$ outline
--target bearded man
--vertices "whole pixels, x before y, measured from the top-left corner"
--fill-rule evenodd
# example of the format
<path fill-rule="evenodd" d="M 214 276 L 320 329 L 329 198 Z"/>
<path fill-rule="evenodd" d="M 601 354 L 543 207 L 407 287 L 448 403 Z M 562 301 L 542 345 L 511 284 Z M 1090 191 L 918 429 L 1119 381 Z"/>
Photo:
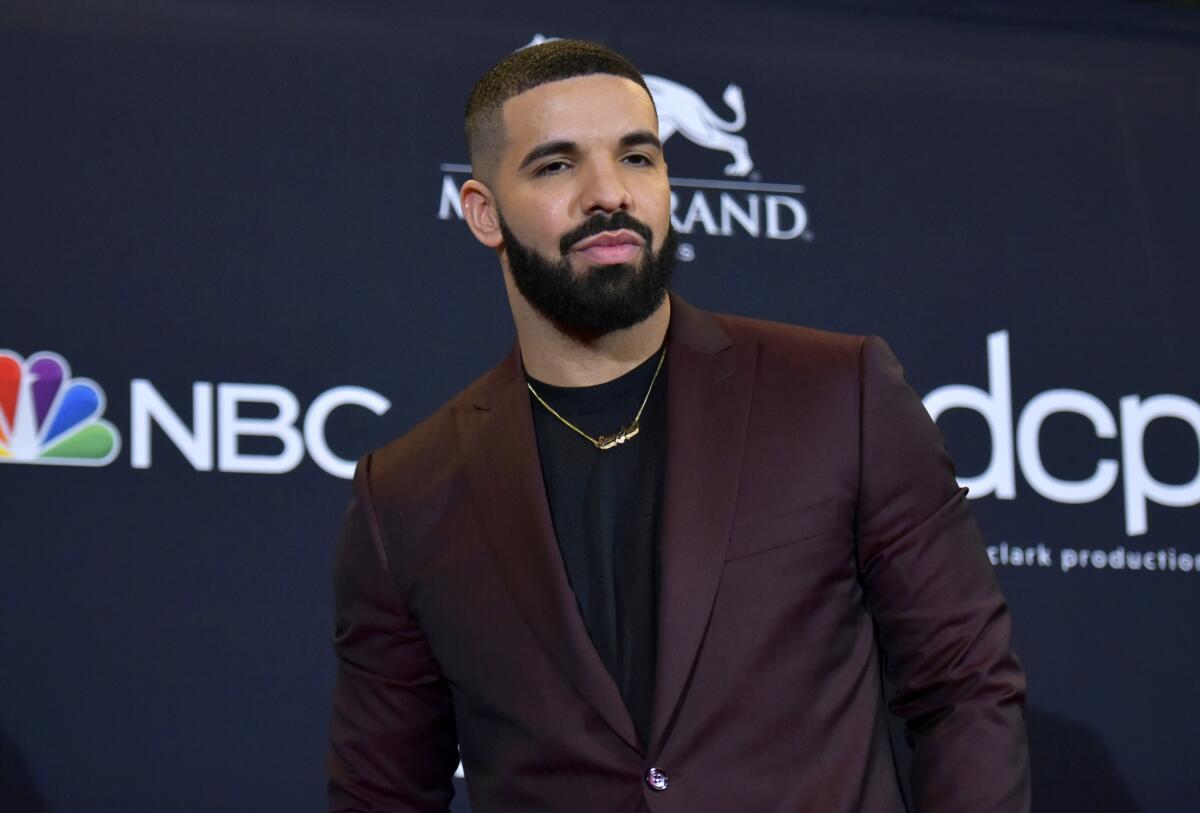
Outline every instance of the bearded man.
<path fill-rule="evenodd" d="M 460 191 L 463 215 L 473 235 L 498 255 L 518 338 L 509 356 L 407 434 L 360 461 L 337 558 L 335 647 L 339 658 L 330 759 L 330 811 L 446 811 L 460 754 L 474 813 L 501 811 L 776 811 L 936 813 L 1028 810 L 1029 776 L 1023 717 L 1024 677 L 1010 644 L 1010 616 L 939 434 L 883 341 L 700 311 L 668 292 L 676 238 L 670 222 L 670 190 L 653 101 L 640 73 L 624 57 L 596 44 L 562 39 L 509 55 L 479 81 L 468 101 L 466 126 L 473 176 Z M 904 719 L 912 749 L 911 800 L 905 800 L 888 731 L 884 676 L 894 685 L 890 711 Z"/>

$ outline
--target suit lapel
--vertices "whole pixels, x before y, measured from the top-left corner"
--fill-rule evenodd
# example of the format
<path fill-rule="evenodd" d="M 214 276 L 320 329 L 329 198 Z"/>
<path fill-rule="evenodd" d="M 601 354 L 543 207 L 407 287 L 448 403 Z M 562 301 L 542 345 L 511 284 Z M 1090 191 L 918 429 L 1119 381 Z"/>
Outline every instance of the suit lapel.
<path fill-rule="evenodd" d="M 515 348 L 498 371 L 498 383 L 476 403 L 456 410 L 462 452 L 466 461 L 473 497 L 485 527 L 485 537 L 503 580 L 526 623 L 561 671 L 615 733 L 641 754 L 643 749 L 618 689 L 591 642 L 561 560 L 547 500 L 519 350 Z"/>
<path fill-rule="evenodd" d="M 732 343 L 711 315 L 697 310 L 672 295 L 671 333 L 668 348 L 668 429 L 666 477 L 660 550 L 661 569 L 655 697 L 649 756 L 657 759 L 678 710 L 712 610 L 732 523 L 749 414 L 757 347 L 753 342 Z"/>

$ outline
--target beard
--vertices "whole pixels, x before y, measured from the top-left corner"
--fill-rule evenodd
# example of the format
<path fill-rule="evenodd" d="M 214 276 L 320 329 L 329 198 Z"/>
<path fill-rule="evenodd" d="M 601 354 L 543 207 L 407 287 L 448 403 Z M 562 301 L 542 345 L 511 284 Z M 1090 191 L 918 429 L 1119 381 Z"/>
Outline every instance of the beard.
<path fill-rule="evenodd" d="M 656 253 L 652 248 L 653 234 L 649 227 L 621 210 L 609 216 L 596 215 L 560 239 L 560 258 L 554 261 L 516 239 L 501 215 L 499 223 L 512 276 L 519 291 L 530 304 L 547 318 L 569 329 L 602 335 L 639 324 L 657 310 L 667 293 L 675 263 L 679 234 L 670 224 L 662 246 Z M 581 240 L 601 232 L 627 229 L 643 237 L 643 259 L 638 266 L 627 263 L 593 266 L 580 272 L 573 270 L 569 256 L 570 248 Z"/>

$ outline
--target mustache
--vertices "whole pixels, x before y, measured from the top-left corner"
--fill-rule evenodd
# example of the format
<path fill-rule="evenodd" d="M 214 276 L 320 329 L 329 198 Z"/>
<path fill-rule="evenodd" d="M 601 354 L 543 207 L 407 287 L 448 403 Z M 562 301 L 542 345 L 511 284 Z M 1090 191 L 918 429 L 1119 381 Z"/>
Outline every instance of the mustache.
<path fill-rule="evenodd" d="M 610 215 L 597 214 L 561 238 L 560 243 L 560 253 L 565 257 L 573 246 L 582 240 L 605 231 L 614 231 L 626 229 L 635 233 L 644 239 L 648 250 L 652 243 L 653 234 L 650 228 L 640 221 L 623 211 L 618 211 Z"/>

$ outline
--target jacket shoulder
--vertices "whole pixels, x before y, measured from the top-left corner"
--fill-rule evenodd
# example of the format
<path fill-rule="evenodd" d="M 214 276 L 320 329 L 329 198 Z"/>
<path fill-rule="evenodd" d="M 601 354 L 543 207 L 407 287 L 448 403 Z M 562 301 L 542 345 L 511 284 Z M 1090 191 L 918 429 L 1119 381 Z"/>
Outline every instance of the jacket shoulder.
<path fill-rule="evenodd" d="M 869 340 L 866 336 L 824 330 L 806 326 L 728 314 L 713 314 L 713 316 L 734 342 L 750 341 L 759 345 L 759 366 L 770 371 L 779 368 L 828 374 L 841 371 L 858 374 L 864 347 Z"/>
<path fill-rule="evenodd" d="M 362 464 L 369 461 L 369 477 L 374 493 L 382 492 L 393 498 L 403 495 L 406 503 L 421 499 L 422 495 L 430 493 L 437 484 L 446 482 L 458 464 L 458 456 L 450 452 L 457 443 L 456 411 L 473 409 L 504 380 L 506 373 L 505 363 L 501 362 L 448 399 L 430 414 L 403 434 L 366 455 Z"/>

